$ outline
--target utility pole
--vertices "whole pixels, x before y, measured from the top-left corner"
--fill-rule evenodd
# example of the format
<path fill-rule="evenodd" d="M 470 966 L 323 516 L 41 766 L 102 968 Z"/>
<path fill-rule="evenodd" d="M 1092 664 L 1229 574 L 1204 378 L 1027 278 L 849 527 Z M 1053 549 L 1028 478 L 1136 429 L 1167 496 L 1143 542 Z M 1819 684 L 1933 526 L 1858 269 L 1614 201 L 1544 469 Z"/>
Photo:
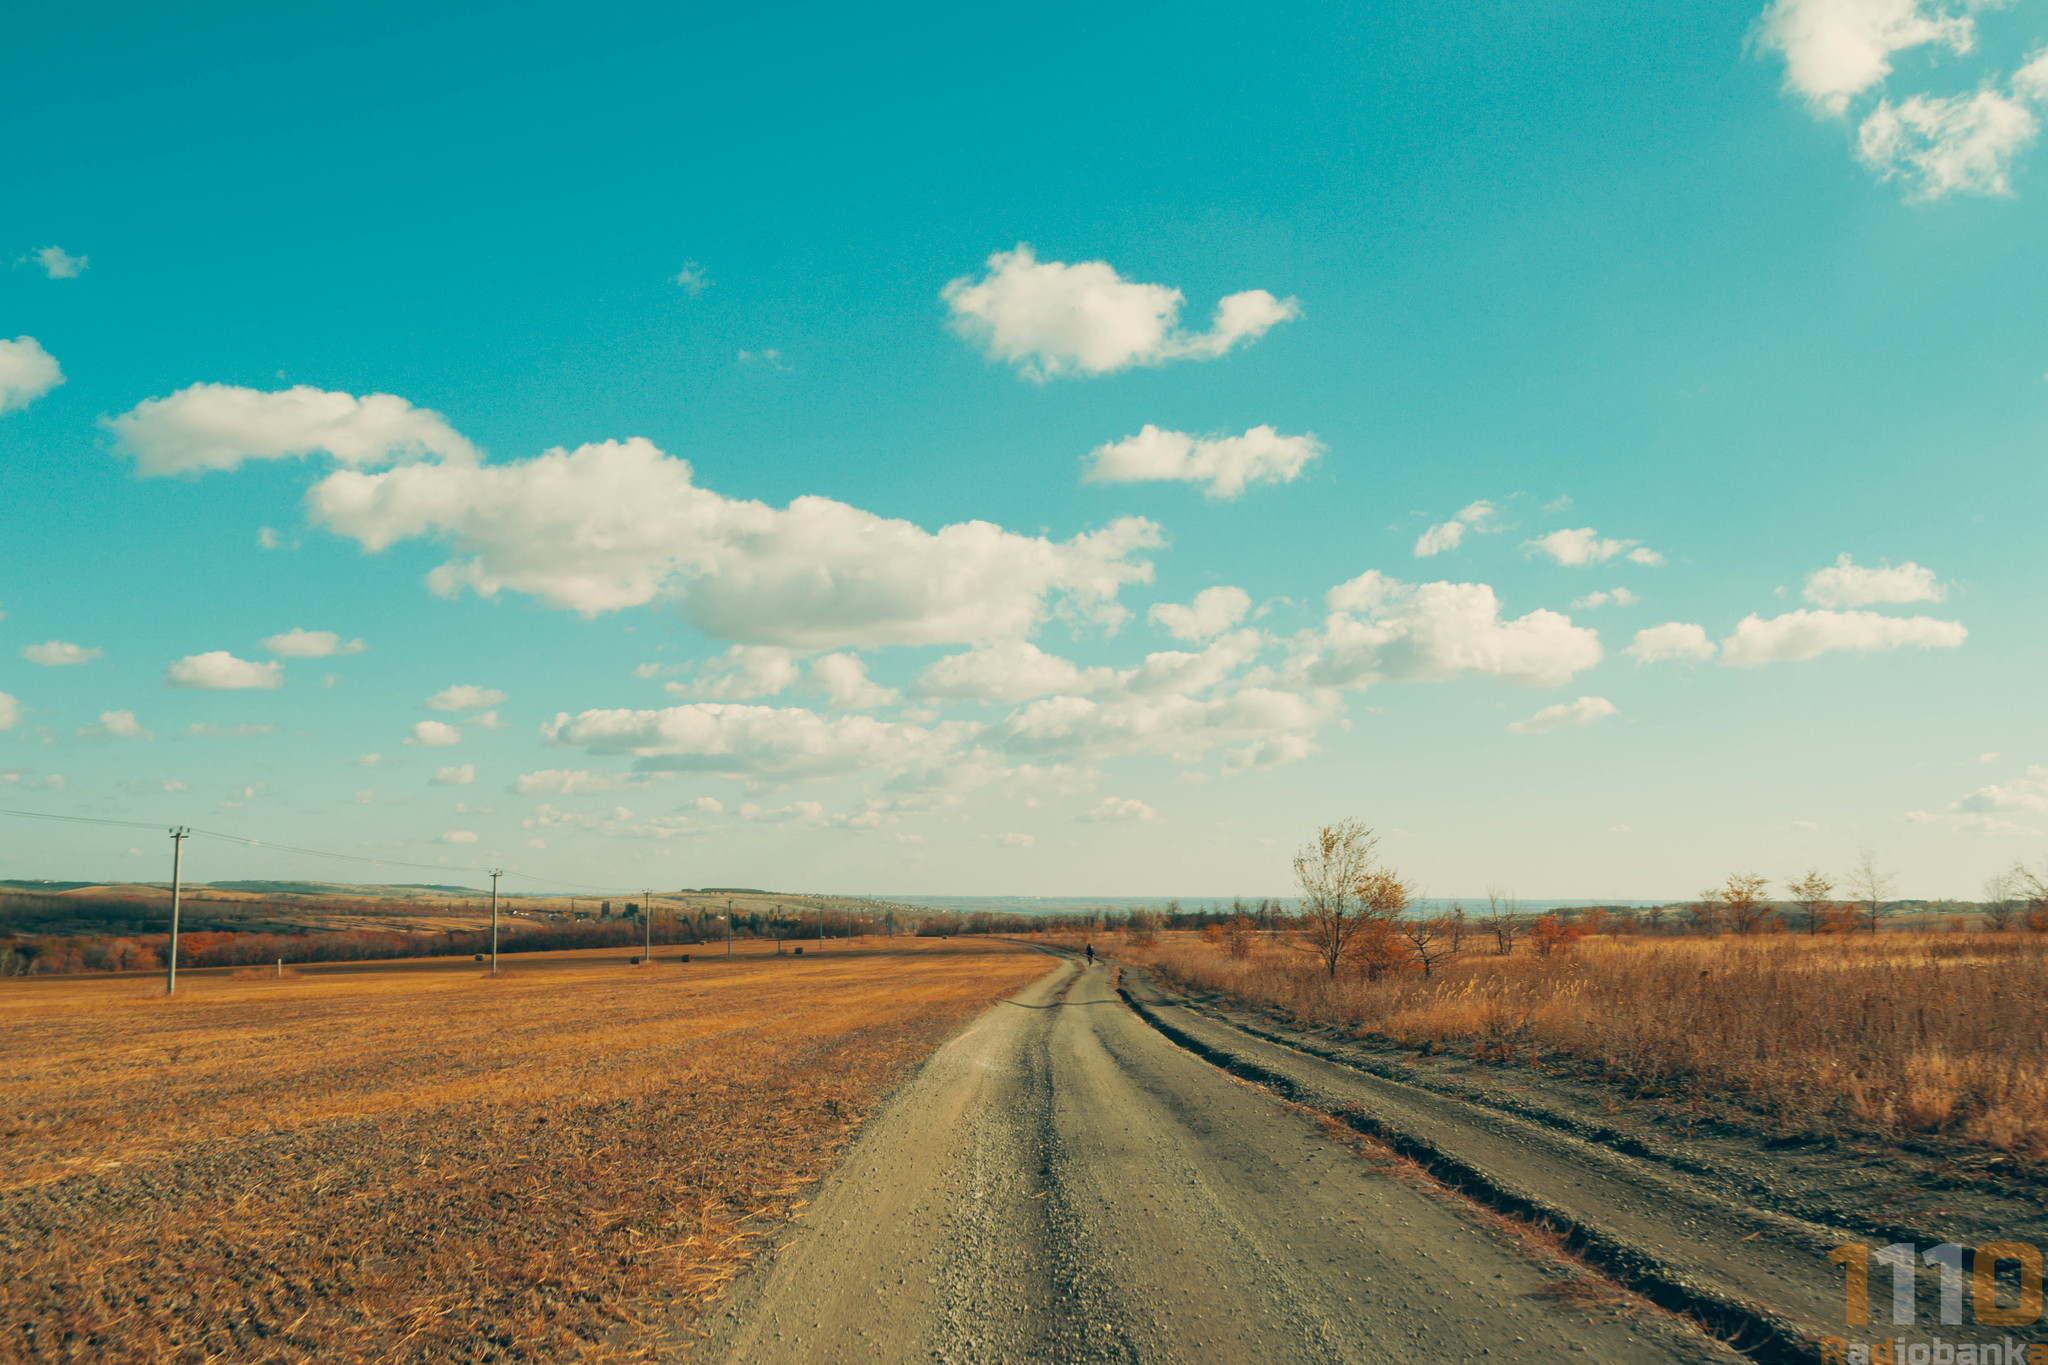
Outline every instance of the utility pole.
<path fill-rule="evenodd" d="M 166 984 L 166 996 L 175 994 L 176 973 L 179 939 L 179 924 L 181 900 L 181 863 L 182 843 L 189 835 L 189 828 L 176 827 L 169 830 L 174 852 L 170 934 Z"/>
<path fill-rule="evenodd" d="M 491 975 L 495 978 L 498 974 L 499 895 L 497 886 L 503 870 L 494 868 L 490 872 L 492 883 L 491 916 Z"/>
<path fill-rule="evenodd" d="M 727 913 L 725 920 L 726 956 L 729 961 L 732 954 L 732 935 L 733 901 L 729 896 Z"/>
<path fill-rule="evenodd" d="M 645 941 L 643 957 L 643 965 L 651 964 L 651 889 L 644 889 L 643 894 L 643 921 Z"/>

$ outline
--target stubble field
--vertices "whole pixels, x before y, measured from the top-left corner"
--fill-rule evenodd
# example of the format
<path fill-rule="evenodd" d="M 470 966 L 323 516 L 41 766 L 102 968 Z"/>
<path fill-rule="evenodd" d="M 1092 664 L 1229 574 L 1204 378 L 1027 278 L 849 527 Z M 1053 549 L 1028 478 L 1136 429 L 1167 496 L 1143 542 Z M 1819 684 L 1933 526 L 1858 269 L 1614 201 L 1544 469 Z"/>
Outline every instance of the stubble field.
<path fill-rule="evenodd" d="M 1005 943 L 893 939 L 795 958 L 749 943 L 731 964 L 712 953 L 635 969 L 619 951 L 520 957 L 494 983 L 472 962 L 365 964 L 289 974 L 183 975 L 174 1001 L 154 978 L 38 978 L 0 986 L 0 1024 L 10 1048 L 0 1133 L 0 1358 L 40 1361 L 487 1361 L 661 1358 L 687 1342 L 693 1313 L 791 1216 L 865 1111 L 962 1021 L 1047 970 L 1046 957 Z"/>

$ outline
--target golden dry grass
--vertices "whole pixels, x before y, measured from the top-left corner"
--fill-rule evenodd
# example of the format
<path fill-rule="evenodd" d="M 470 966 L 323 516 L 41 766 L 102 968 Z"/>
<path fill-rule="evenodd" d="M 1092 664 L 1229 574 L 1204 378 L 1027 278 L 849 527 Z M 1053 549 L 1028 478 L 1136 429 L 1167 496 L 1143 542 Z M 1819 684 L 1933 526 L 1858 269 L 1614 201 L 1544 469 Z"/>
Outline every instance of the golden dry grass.
<path fill-rule="evenodd" d="M 0 985 L 0 1029 L 11 1045 L 0 1130 L 0 1358 L 42 1361 L 403 1361 L 643 1358 L 671 1352 L 692 1316 L 788 1216 L 873 1102 L 964 1019 L 1048 969 L 1045 957 L 1004 944 L 896 940 L 778 959 L 756 944 L 742 958 L 631 968 L 618 950 L 512 959 L 493 983 L 473 963 L 355 964 L 272 979 L 250 974 L 183 975 L 174 1001 L 151 979 L 58 978 Z"/>
<path fill-rule="evenodd" d="M 1352 972 L 1332 982 L 1299 942 L 1260 935 L 1247 959 L 1188 935 L 1163 935 L 1154 948 L 1118 944 L 1118 954 L 1155 967 L 1168 979 L 1275 1009 L 1301 1025 L 1332 1025 L 1397 1045 L 1456 1046 L 1487 1062 L 1571 1059 L 1640 1091 L 1731 1096 L 1791 1127 L 1825 1129 L 1845 1124 L 1896 1132 L 1943 1133 L 2000 1149 L 2048 1158 L 2048 935 L 1886 933 L 1872 935 L 1588 939 L 1552 957 L 1540 957 L 1524 946 L 1505 958 L 1473 944 L 1427 980 L 1414 971 L 1371 982 Z"/>

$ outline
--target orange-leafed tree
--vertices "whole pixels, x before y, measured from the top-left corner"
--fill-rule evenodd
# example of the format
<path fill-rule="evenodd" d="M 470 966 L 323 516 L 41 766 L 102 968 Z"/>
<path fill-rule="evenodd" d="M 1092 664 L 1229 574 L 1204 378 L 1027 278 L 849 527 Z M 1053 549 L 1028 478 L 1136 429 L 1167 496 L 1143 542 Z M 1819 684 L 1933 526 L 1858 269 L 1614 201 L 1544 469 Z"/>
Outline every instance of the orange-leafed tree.
<path fill-rule="evenodd" d="M 1345 962 L 1375 930 L 1383 933 L 1409 901 L 1411 892 L 1398 875 L 1378 862 L 1376 835 L 1358 819 L 1348 818 L 1322 828 L 1300 849 L 1293 863 L 1301 895 L 1299 919 L 1305 937 L 1332 981 Z"/>
<path fill-rule="evenodd" d="M 1715 894 L 1723 907 L 1726 921 L 1730 929 L 1738 935 L 1748 935 L 1768 930 L 1773 913 L 1772 904 L 1763 894 L 1769 880 L 1756 874 L 1734 874 Z"/>
<path fill-rule="evenodd" d="M 1547 957 L 1570 949 L 1583 934 L 1583 930 L 1577 925 L 1554 914 L 1546 914 L 1539 917 L 1530 928 L 1529 936 L 1539 955 Z"/>

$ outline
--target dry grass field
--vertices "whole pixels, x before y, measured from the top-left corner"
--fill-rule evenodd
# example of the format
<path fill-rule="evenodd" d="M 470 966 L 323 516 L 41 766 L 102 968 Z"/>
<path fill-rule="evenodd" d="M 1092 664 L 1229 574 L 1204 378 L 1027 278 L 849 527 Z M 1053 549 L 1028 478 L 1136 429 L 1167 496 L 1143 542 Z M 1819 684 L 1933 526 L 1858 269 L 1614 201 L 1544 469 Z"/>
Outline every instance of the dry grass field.
<path fill-rule="evenodd" d="M 635 969 L 620 950 L 507 959 L 495 983 L 472 962 L 359 963 L 287 973 L 183 974 L 174 1001 L 153 977 L 24 979 L 0 984 L 0 1029 L 9 1050 L 0 1136 L 0 1359 L 43 1361 L 491 1361 L 656 1358 L 676 1351 L 696 1310 L 790 1216 L 865 1110 L 960 1022 L 1048 969 L 1047 958 L 1009 944 L 896 938 L 781 959 L 757 943 L 731 964 L 713 952 Z"/>
<path fill-rule="evenodd" d="M 1304 945 L 1288 936 L 1246 935 L 1232 948 L 1191 934 L 1163 934 L 1152 947 L 1116 943 L 1116 954 L 1155 968 L 1168 980 L 1271 1008 L 1301 1026 L 1325 1025 L 1401 1046 L 1462 1049 L 1489 1063 L 1568 1064 L 1648 1096 L 1733 1098 L 1788 1128 L 1833 1131 L 1846 1127 L 1948 1138 L 2048 1161 L 2048 934 L 1888 932 L 1876 934 L 1588 938 L 1546 957 L 1524 942 L 1506 957 L 1474 938 L 1429 977 L 1411 969 L 1372 981 L 1349 969 L 1332 982 Z"/>

